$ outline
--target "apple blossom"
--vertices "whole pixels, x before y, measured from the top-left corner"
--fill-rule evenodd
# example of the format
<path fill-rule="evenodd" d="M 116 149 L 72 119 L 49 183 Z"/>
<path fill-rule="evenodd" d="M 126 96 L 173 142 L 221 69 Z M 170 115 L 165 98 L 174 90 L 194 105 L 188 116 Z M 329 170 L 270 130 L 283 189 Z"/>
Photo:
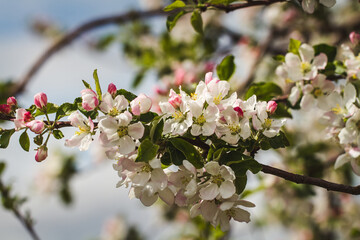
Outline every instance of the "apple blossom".
<path fill-rule="evenodd" d="M 152 101 L 149 97 L 144 94 L 140 94 L 140 95 L 130 102 L 131 110 L 131 112 L 135 115 L 140 116 L 138 115 L 142 114 L 146 113 L 150 111 L 152 105 Z"/>
<path fill-rule="evenodd" d="M 39 134 L 45 129 L 45 125 L 43 121 L 37 120 L 33 120 L 29 122 L 26 122 L 25 125 L 27 127 L 33 132 L 37 134 Z"/>
<path fill-rule="evenodd" d="M 213 134 L 215 130 L 216 126 L 216 121 L 218 117 L 219 112 L 218 108 L 215 105 L 211 104 L 205 109 L 203 109 L 203 106 L 198 104 L 197 102 L 193 102 L 189 104 L 190 112 L 192 114 L 193 118 L 193 123 L 191 129 L 191 133 L 193 136 L 197 136 L 201 135 L 205 136 L 209 136 Z"/>
<path fill-rule="evenodd" d="M 35 159 L 37 162 L 41 162 L 47 158 L 48 154 L 48 150 L 46 146 L 45 145 L 41 145 L 43 146 L 40 146 L 37 150 L 35 157 Z"/>
<path fill-rule="evenodd" d="M 115 100 L 110 93 L 106 92 L 102 97 L 102 101 L 99 107 L 101 111 L 102 111 L 107 114 L 114 117 L 118 115 L 127 109 L 128 105 L 129 105 L 128 101 L 123 95 L 119 95 L 115 97 Z"/>
<path fill-rule="evenodd" d="M 20 108 L 16 110 L 14 122 L 15 126 L 15 130 L 20 130 L 22 128 L 26 127 L 25 123 L 30 122 L 33 118 L 30 112 L 29 112 L 22 108 Z"/>
<path fill-rule="evenodd" d="M 99 99 L 98 101 L 97 95 L 93 90 L 89 89 L 85 89 L 81 91 L 82 99 L 82 107 L 87 111 L 91 111 L 95 109 L 99 104 Z"/>
<path fill-rule="evenodd" d="M 65 141 L 65 146 L 72 147 L 74 147 L 78 146 L 80 151 L 84 151 L 88 149 L 92 141 L 92 137 L 94 129 L 94 124 L 91 118 L 90 117 L 87 119 L 80 114 L 78 111 L 72 113 L 69 117 L 72 126 L 76 127 L 80 130 L 76 132 L 75 131 L 75 135 Z"/>
<path fill-rule="evenodd" d="M 37 93 L 34 97 L 34 103 L 37 108 L 42 109 L 46 107 L 47 103 L 47 95 L 45 93 L 41 92 L 39 93 Z"/>

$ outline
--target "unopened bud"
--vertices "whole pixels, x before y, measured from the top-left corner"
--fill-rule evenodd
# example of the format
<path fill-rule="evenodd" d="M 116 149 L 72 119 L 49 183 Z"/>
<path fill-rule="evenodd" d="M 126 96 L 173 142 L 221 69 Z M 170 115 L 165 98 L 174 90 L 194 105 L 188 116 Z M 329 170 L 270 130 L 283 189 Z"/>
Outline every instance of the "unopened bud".
<path fill-rule="evenodd" d="M 267 109 L 266 110 L 271 114 L 272 114 L 276 111 L 277 107 L 277 103 L 274 101 L 269 101 L 267 105 Z"/>
<path fill-rule="evenodd" d="M 17 104 L 17 99 L 16 101 L 15 97 L 11 96 L 13 97 L 9 97 L 7 100 L 7 104 L 10 106 L 16 106 Z"/>
<path fill-rule="evenodd" d="M 243 117 L 243 110 L 239 107 L 235 107 L 234 109 L 238 114 L 239 117 Z"/>
<path fill-rule="evenodd" d="M 356 33 L 354 31 L 350 33 L 349 37 L 351 42 L 355 45 L 359 44 L 360 40 L 360 34 Z"/>
<path fill-rule="evenodd" d="M 7 114 L 9 114 L 11 111 L 11 107 L 7 104 L 0 104 L 0 113 Z"/>
<path fill-rule="evenodd" d="M 35 160 L 38 162 L 40 162 L 46 159 L 48 155 L 48 151 L 47 147 L 43 145 L 44 146 L 40 146 L 37 150 L 35 157 Z"/>
<path fill-rule="evenodd" d="M 45 129 L 45 125 L 43 121 L 38 120 L 35 120 L 25 123 L 26 128 L 27 127 L 33 132 L 37 134 L 39 134 Z"/>
<path fill-rule="evenodd" d="M 34 104 L 35 104 L 37 108 L 44 109 L 42 108 L 46 107 L 47 103 L 47 96 L 46 94 L 41 92 L 41 93 L 36 94 L 34 97 Z"/>
<path fill-rule="evenodd" d="M 178 94 L 173 90 L 171 88 L 169 96 L 170 97 L 168 101 L 171 105 L 175 108 L 179 107 L 182 102 L 182 98 L 181 95 Z"/>
<path fill-rule="evenodd" d="M 111 82 L 108 86 L 108 92 L 114 97 L 116 94 L 117 90 L 116 86 L 112 83 Z"/>

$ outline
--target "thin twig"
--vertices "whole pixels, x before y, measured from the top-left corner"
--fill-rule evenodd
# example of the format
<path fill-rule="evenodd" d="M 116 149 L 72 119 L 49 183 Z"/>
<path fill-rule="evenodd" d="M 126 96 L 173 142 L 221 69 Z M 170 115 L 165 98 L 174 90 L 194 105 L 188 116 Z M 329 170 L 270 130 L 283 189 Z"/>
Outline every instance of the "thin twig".
<path fill-rule="evenodd" d="M 209 3 L 205 4 L 206 6 L 206 8 L 208 8 L 212 7 L 217 9 L 222 10 L 228 13 L 229 12 L 244 8 L 246 8 L 256 6 L 265 6 L 280 2 L 283 2 L 287 0 L 259 0 L 257 1 L 250 1 L 243 3 L 233 4 L 227 5 L 219 4 L 215 4 Z"/>
<path fill-rule="evenodd" d="M 98 18 L 87 22 L 81 25 L 63 36 L 48 48 L 43 53 L 35 62 L 25 74 L 19 81 L 10 91 L 9 96 L 17 95 L 23 91 L 30 80 L 44 64 L 50 57 L 63 48 L 68 45 L 72 42 L 77 39 L 83 34 L 92 30 L 96 29 L 105 25 L 116 24 L 123 24 L 127 22 L 145 18 L 149 18 L 157 16 L 167 15 L 168 13 L 163 12 L 162 9 L 155 9 L 157 10 L 143 11 L 133 11 L 123 14 L 104 17 Z"/>

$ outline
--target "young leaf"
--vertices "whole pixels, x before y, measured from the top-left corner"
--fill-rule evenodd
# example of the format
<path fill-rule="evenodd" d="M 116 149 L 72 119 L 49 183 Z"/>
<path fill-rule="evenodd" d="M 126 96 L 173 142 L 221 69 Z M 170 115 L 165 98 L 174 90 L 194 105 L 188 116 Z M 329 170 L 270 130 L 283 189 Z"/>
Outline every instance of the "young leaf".
<path fill-rule="evenodd" d="M 164 123 L 163 119 L 160 119 L 160 117 L 157 117 L 157 119 L 154 119 L 151 124 L 150 137 L 151 140 L 155 143 L 160 139 L 163 131 Z"/>
<path fill-rule="evenodd" d="M 288 51 L 297 55 L 299 55 L 299 48 L 301 45 L 301 41 L 294 39 L 291 38 L 289 43 L 288 50 Z"/>
<path fill-rule="evenodd" d="M 97 69 L 95 69 L 93 73 L 93 77 L 95 81 L 96 90 L 98 97 L 101 102 L 102 99 L 102 93 L 100 85 L 98 76 L 97 71 Z"/>
<path fill-rule="evenodd" d="M 202 18 L 200 12 L 196 10 L 196 11 L 193 12 L 191 18 L 191 23 L 195 31 L 199 33 L 199 34 L 203 34 L 203 23 Z"/>
<path fill-rule="evenodd" d="M 56 115 L 55 119 L 58 120 L 63 117 L 70 115 L 73 112 L 77 110 L 77 104 L 65 103 L 63 103 L 58 109 L 56 113 Z"/>
<path fill-rule="evenodd" d="M 168 147 L 168 151 L 170 155 L 171 162 L 175 165 L 177 166 L 182 165 L 183 161 L 184 160 L 186 159 L 185 155 L 180 151 L 171 145 L 171 146 Z"/>
<path fill-rule="evenodd" d="M 59 130 L 53 130 L 53 136 L 57 139 L 62 139 L 64 137 L 63 133 Z"/>
<path fill-rule="evenodd" d="M 202 158 L 200 154 L 192 144 L 183 139 L 179 138 L 171 138 L 170 141 L 174 147 L 183 153 L 188 161 L 193 164 L 196 168 L 200 168 L 203 167 L 203 163 L 201 160 Z"/>
<path fill-rule="evenodd" d="M 129 101 L 130 101 L 134 100 L 137 96 L 134 94 L 124 89 L 121 89 L 117 90 L 116 96 L 117 95 L 122 95 Z"/>
<path fill-rule="evenodd" d="M 0 138 L 0 148 L 7 148 L 8 145 L 11 137 L 15 131 L 16 130 L 12 129 L 10 130 L 4 130 L 4 132 L 2 134 Z"/>
<path fill-rule="evenodd" d="M 163 10 L 166 12 L 174 10 L 178 8 L 182 8 L 187 6 L 186 5 L 183 1 L 179 0 L 176 0 L 176 1 L 169 5 L 164 8 Z"/>
<path fill-rule="evenodd" d="M 166 23 L 167 29 L 169 32 L 175 27 L 176 23 L 180 17 L 181 17 L 187 13 L 185 11 L 181 11 L 173 15 L 168 16 L 167 19 Z"/>
<path fill-rule="evenodd" d="M 315 51 L 315 56 L 321 53 L 325 53 L 327 55 L 328 61 L 329 62 L 330 62 L 334 61 L 337 53 L 337 48 L 332 46 L 330 46 L 326 44 L 320 44 L 313 46 L 313 47 Z"/>
<path fill-rule="evenodd" d="M 245 95 L 245 99 L 247 99 L 251 97 L 251 96 L 255 94 L 256 95 L 258 100 L 268 101 L 272 99 L 273 97 L 278 96 L 282 94 L 282 90 L 279 86 L 274 83 L 270 82 L 261 82 L 257 83 L 254 83 L 249 89 Z"/>
<path fill-rule="evenodd" d="M 89 83 L 88 83 L 84 80 L 82 80 L 82 81 L 84 85 L 87 89 L 92 89 Z"/>
<path fill-rule="evenodd" d="M 148 123 L 154 119 L 154 118 L 158 116 L 159 115 L 153 112 L 146 112 L 148 113 L 140 114 L 139 120 L 143 122 Z"/>
<path fill-rule="evenodd" d="M 56 113 L 59 107 L 58 105 L 51 103 L 47 103 L 46 108 L 46 113 L 49 114 Z M 38 109 L 37 109 L 35 113 L 33 115 L 34 117 L 44 115 L 44 112 L 42 110 Z"/>
<path fill-rule="evenodd" d="M 148 139 L 144 139 L 146 140 L 143 140 L 139 147 L 138 151 L 138 155 L 135 161 L 138 162 L 148 162 L 156 157 L 157 152 L 159 148 L 159 145 L 154 144 Z"/>
<path fill-rule="evenodd" d="M 220 80 L 229 80 L 235 71 L 236 66 L 235 65 L 234 60 L 234 56 L 232 55 L 227 55 L 222 61 L 216 68 L 218 76 L 219 76 Z"/>
<path fill-rule="evenodd" d="M 257 160 L 251 159 L 253 160 L 247 160 L 241 161 L 237 163 L 230 164 L 230 167 L 233 169 L 236 176 L 243 176 L 245 175 L 247 170 L 249 170 L 254 174 L 258 173 L 262 168 L 261 164 L 256 161 Z"/>
<path fill-rule="evenodd" d="M 19 139 L 19 142 L 21 146 L 24 150 L 28 152 L 30 147 L 30 142 L 29 137 L 26 131 L 24 131 L 21 135 Z"/>

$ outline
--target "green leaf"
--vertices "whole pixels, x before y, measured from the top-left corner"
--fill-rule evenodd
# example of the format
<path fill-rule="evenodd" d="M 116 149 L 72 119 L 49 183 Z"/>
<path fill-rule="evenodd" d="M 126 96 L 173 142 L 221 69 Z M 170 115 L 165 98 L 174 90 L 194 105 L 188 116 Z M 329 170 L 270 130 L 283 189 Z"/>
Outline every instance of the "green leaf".
<path fill-rule="evenodd" d="M 134 94 L 124 89 L 121 89 L 117 90 L 116 96 L 117 95 L 122 95 L 129 101 L 130 101 L 134 100 L 137 96 Z"/>
<path fill-rule="evenodd" d="M 30 147 L 30 142 L 29 137 L 26 131 L 24 131 L 21 135 L 19 139 L 19 142 L 21 146 L 24 150 L 28 152 Z"/>
<path fill-rule="evenodd" d="M 67 103 L 63 103 L 57 110 L 55 119 L 58 120 L 62 118 L 63 117 L 68 116 L 73 112 L 77 110 L 77 104 Z"/>
<path fill-rule="evenodd" d="M 245 95 L 245 99 L 247 99 L 251 97 L 252 95 L 256 95 L 257 96 L 257 100 L 269 101 L 270 100 L 276 96 L 282 95 L 282 90 L 279 86 L 274 83 L 270 82 L 258 82 L 260 83 L 255 83 L 251 85 L 249 89 L 246 93 Z"/>
<path fill-rule="evenodd" d="M 273 59 L 280 62 L 285 62 L 285 56 L 283 55 L 275 55 L 277 56 L 273 56 Z"/>
<path fill-rule="evenodd" d="M 299 48 L 301 45 L 301 41 L 294 39 L 291 38 L 289 43 L 288 50 L 288 51 L 297 55 L 299 55 Z"/>
<path fill-rule="evenodd" d="M 9 130 L 3 130 L 3 132 L 0 138 L 0 148 L 7 148 L 7 147 L 9 144 L 10 139 L 13 134 L 16 131 L 13 129 Z"/>
<path fill-rule="evenodd" d="M 5 162 L 0 162 L 0 177 L 5 169 L 6 165 L 6 163 Z"/>
<path fill-rule="evenodd" d="M 247 182 L 247 176 L 245 175 L 241 176 L 236 176 L 236 178 L 234 182 L 236 188 L 236 192 L 237 194 L 241 194 L 244 190 L 246 186 Z"/>
<path fill-rule="evenodd" d="M 59 130 L 55 129 L 57 130 L 53 130 L 53 136 L 57 139 L 62 139 L 64 137 L 63 133 Z"/>
<path fill-rule="evenodd" d="M 167 6 L 163 9 L 166 12 L 171 11 L 176 9 L 186 7 L 186 5 L 183 1 L 177 0 L 171 4 Z"/>
<path fill-rule="evenodd" d="M 175 165 L 177 166 L 182 165 L 183 161 L 184 160 L 186 159 L 185 155 L 180 151 L 171 145 L 171 146 L 168 147 L 168 151 L 170 155 L 171 162 Z"/>
<path fill-rule="evenodd" d="M 101 102 L 102 98 L 102 93 L 100 85 L 98 76 L 97 71 L 97 69 L 95 69 L 93 73 L 93 77 L 95 81 L 96 90 L 98 97 L 98 98 Z"/>
<path fill-rule="evenodd" d="M 247 170 L 249 170 L 254 174 L 258 173 L 262 168 L 261 164 L 256 161 L 257 160 L 251 159 L 253 160 L 247 160 L 241 161 L 237 163 L 230 164 L 230 166 L 233 170 L 236 176 L 236 177 L 245 175 Z"/>
<path fill-rule="evenodd" d="M 34 138 L 34 143 L 38 145 L 39 146 L 41 146 L 43 142 L 43 136 L 39 134 L 40 135 L 36 135 Z"/>
<path fill-rule="evenodd" d="M 238 0 L 211 0 L 209 1 L 208 2 L 208 3 L 215 4 L 219 4 L 228 5 L 233 2 L 240 1 Z"/>
<path fill-rule="evenodd" d="M 59 107 L 58 105 L 51 103 L 47 103 L 46 109 L 46 113 L 49 114 L 51 114 L 56 113 Z M 35 117 L 40 116 L 45 114 L 42 110 L 38 109 L 37 109 L 35 113 L 32 115 Z"/>
<path fill-rule="evenodd" d="M 172 162 L 171 159 L 171 157 L 169 152 L 165 152 L 161 157 L 160 159 L 162 164 L 166 166 L 170 166 Z"/>
<path fill-rule="evenodd" d="M 235 65 L 234 60 L 234 56 L 232 55 L 227 55 L 216 68 L 218 76 L 219 76 L 220 80 L 229 80 L 235 71 L 236 66 Z"/>
<path fill-rule="evenodd" d="M 199 11 L 197 10 L 195 10 L 192 14 L 191 19 L 191 23 L 195 31 L 199 33 L 199 34 L 203 34 L 203 23 L 201 15 Z"/>
<path fill-rule="evenodd" d="M 167 17 L 166 26 L 168 31 L 170 32 L 175 26 L 177 22 L 180 18 L 181 17 L 187 13 L 185 11 L 181 11 L 173 15 L 171 15 Z"/>
<path fill-rule="evenodd" d="M 203 167 L 202 157 L 195 147 L 190 143 L 183 139 L 179 138 L 173 138 L 169 140 L 172 144 L 172 145 L 183 153 L 188 161 L 193 164 L 196 168 L 200 168 Z"/>
<path fill-rule="evenodd" d="M 88 83 L 84 80 L 82 80 L 82 81 L 84 85 L 87 89 L 92 89 L 89 83 Z"/>
<path fill-rule="evenodd" d="M 284 148 L 291 145 L 290 144 L 289 141 L 286 136 L 281 130 L 278 135 L 273 137 L 274 138 L 264 138 L 260 143 L 260 148 L 263 150 L 273 149 Z"/>
<path fill-rule="evenodd" d="M 323 53 L 327 55 L 328 61 L 329 62 L 333 62 L 335 59 L 337 52 L 337 48 L 332 46 L 330 46 L 326 44 L 320 44 L 313 46 L 313 47 L 315 51 L 315 56 L 320 55 L 318 54 Z"/>
<path fill-rule="evenodd" d="M 143 140 L 138 149 L 138 155 L 135 161 L 138 162 L 148 162 L 156 157 L 158 149 L 159 149 L 159 145 L 154 144 L 148 139 L 144 139 L 146 140 Z"/>
<path fill-rule="evenodd" d="M 148 113 L 140 114 L 139 120 L 143 122 L 147 123 L 151 122 L 154 118 L 158 116 L 158 114 L 153 112 L 146 112 Z"/>
<path fill-rule="evenodd" d="M 150 137 L 151 140 L 155 143 L 159 140 L 160 140 L 162 135 L 164 124 L 164 120 L 159 117 L 155 117 L 157 118 L 153 120 L 151 124 Z"/>

